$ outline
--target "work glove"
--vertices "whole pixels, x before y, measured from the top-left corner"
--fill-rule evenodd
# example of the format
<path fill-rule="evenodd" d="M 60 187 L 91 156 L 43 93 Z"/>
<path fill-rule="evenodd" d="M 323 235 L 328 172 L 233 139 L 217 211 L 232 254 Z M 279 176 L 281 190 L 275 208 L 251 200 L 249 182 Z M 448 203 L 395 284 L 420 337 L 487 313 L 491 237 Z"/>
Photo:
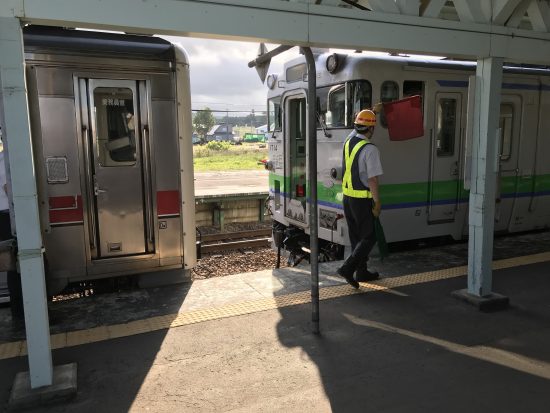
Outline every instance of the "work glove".
<path fill-rule="evenodd" d="M 383 108 L 383 104 L 382 102 L 378 102 L 373 106 L 372 111 L 377 114 L 381 112 L 382 112 Z"/>

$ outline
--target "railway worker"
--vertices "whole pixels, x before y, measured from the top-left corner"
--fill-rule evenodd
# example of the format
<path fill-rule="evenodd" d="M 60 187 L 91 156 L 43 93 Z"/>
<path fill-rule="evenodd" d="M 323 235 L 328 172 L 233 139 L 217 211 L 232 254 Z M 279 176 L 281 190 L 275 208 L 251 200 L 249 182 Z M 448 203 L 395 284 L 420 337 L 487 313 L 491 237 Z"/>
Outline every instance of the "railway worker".
<path fill-rule="evenodd" d="M 379 216 L 381 209 L 378 186 L 378 178 L 383 172 L 378 148 L 370 142 L 376 125 L 376 115 L 374 111 L 366 109 L 359 112 L 354 123 L 354 129 L 348 137 L 343 147 L 343 176 L 342 183 L 344 212 L 348 228 L 352 252 L 337 272 L 351 285 L 355 288 L 359 287 L 358 282 L 377 279 L 380 274 L 367 270 L 368 255 L 376 242 L 374 227 L 374 218 Z"/>

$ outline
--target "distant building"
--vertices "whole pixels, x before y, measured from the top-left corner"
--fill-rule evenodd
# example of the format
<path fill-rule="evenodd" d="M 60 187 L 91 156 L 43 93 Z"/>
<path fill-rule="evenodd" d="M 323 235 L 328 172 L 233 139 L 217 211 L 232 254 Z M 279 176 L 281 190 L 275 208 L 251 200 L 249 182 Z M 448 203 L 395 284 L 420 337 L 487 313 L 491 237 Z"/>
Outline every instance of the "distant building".
<path fill-rule="evenodd" d="M 264 133 L 264 134 L 268 132 L 268 126 L 267 124 L 256 128 L 256 133 L 261 134 L 259 133 Z"/>
<path fill-rule="evenodd" d="M 206 137 L 207 142 L 214 141 L 226 141 L 233 142 L 233 126 L 229 124 L 230 125 L 224 124 L 220 124 L 218 125 L 214 125 L 207 134 Z"/>
<path fill-rule="evenodd" d="M 256 128 L 252 126 L 246 125 L 244 126 L 235 126 L 233 127 L 233 131 L 234 135 L 238 135 L 242 137 L 243 136 L 247 133 L 256 133 Z"/>

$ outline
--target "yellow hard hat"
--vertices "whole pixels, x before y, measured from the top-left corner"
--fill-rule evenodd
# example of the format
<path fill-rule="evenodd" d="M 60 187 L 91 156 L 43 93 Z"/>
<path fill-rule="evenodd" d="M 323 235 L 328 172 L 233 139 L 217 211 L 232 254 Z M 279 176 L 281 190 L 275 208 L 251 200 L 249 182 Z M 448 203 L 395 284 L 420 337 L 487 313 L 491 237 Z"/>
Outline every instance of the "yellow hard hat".
<path fill-rule="evenodd" d="M 374 112 L 370 110 L 366 109 L 359 112 L 357 115 L 354 123 L 357 125 L 366 126 L 368 127 L 377 125 L 376 124 L 376 116 Z"/>

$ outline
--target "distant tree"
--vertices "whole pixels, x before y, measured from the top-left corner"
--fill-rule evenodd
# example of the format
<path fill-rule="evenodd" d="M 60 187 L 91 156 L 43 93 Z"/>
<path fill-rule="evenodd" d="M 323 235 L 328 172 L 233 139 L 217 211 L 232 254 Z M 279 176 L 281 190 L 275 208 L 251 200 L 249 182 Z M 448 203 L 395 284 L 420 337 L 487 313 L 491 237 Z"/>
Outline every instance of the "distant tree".
<path fill-rule="evenodd" d="M 195 130 L 203 142 L 207 141 L 206 140 L 206 135 L 211 128 L 215 125 L 216 121 L 214 117 L 210 108 L 206 107 L 202 110 L 197 112 L 193 118 L 193 125 Z"/>
<path fill-rule="evenodd" d="M 263 114 L 259 114 L 256 112 L 253 118 L 251 114 L 244 116 L 222 116 L 216 117 L 216 123 L 225 123 L 228 121 L 230 125 L 239 126 L 252 126 L 257 127 L 263 125 L 267 123 L 267 116 Z"/>

